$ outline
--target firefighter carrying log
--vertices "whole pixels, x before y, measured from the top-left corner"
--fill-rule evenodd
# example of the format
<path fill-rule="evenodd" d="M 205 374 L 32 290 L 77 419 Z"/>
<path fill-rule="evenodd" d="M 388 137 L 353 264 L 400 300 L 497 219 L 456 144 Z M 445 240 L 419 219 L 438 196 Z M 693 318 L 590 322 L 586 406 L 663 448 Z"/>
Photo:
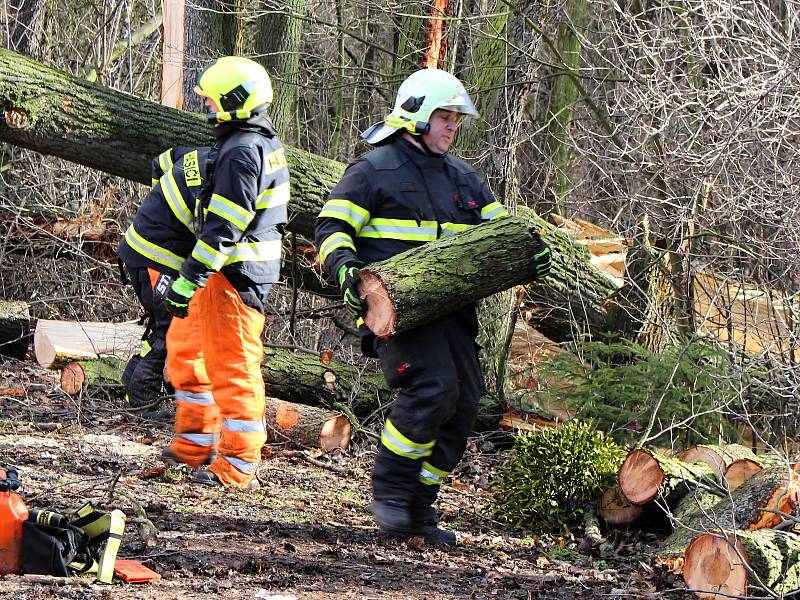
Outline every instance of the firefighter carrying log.
<path fill-rule="evenodd" d="M 193 234 L 190 247 L 179 254 L 176 248 L 157 245 L 148 231 L 135 230 L 141 238 L 133 250 L 146 256 L 144 250 L 175 259 L 173 277 L 164 294 L 163 308 L 173 317 L 166 335 L 167 369 L 177 404 L 174 439 L 161 453 L 166 463 L 182 463 L 199 468 L 193 481 L 210 485 L 257 488 L 255 476 L 266 434 L 263 422 L 265 388 L 260 368 L 263 351 L 261 336 L 265 322 L 264 307 L 271 285 L 278 281 L 283 227 L 287 220 L 289 177 L 284 150 L 266 113 L 273 96 L 271 82 L 264 68 L 253 61 L 238 57 L 221 57 L 202 70 L 195 91 L 204 97 L 217 141 L 207 155 L 205 179 L 199 194 L 165 194 L 168 210 Z M 133 226 L 150 218 L 138 214 Z M 126 233 L 125 243 L 132 245 Z"/>
<path fill-rule="evenodd" d="M 373 499 L 370 508 L 382 534 L 402 538 L 422 536 L 427 544 L 445 546 L 456 544 L 456 535 L 438 527 L 434 503 L 441 485 L 462 457 L 477 414 L 478 399 L 486 391 L 476 345 L 478 322 L 475 304 L 459 309 L 435 322 L 383 339 L 376 338 L 362 322 L 366 307 L 357 289 L 359 267 L 507 214 L 472 167 L 447 153 L 462 119 L 479 114 L 460 80 L 439 69 L 424 69 L 411 74 L 399 87 L 394 107 L 386 119 L 363 132 L 362 137 L 376 148 L 349 165 L 344 175 L 331 192 L 316 222 L 315 243 L 327 274 L 338 282 L 345 303 L 357 319 L 363 353 L 379 359 L 387 384 L 400 390 L 383 429 L 372 477 Z M 532 257 L 539 278 L 545 277 L 550 267 L 550 250 L 543 242 Z"/>

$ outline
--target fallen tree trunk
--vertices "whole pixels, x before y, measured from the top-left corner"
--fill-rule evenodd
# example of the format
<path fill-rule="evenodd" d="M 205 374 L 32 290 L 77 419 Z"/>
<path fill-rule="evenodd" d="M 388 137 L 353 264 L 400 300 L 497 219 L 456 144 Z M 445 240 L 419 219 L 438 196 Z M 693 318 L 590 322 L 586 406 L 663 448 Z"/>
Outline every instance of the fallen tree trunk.
<path fill-rule="evenodd" d="M 265 421 L 270 443 L 287 442 L 307 447 L 320 448 L 326 452 L 337 448 L 346 449 L 350 443 L 351 425 L 347 417 L 342 413 L 316 407 L 292 403 L 273 398 L 267 396 L 266 403 Z"/>
<path fill-rule="evenodd" d="M 714 491 L 723 496 L 724 491 L 715 480 L 713 470 L 705 464 L 690 464 L 654 451 L 638 449 L 629 453 L 620 468 L 619 475 L 620 488 L 628 501 L 636 505 L 643 505 L 658 497 L 669 506 L 675 507 L 683 497 L 698 488 Z"/>
<path fill-rule="evenodd" d="M 699 597 L 718 600 L 742 597 L 765 596 L 782 596 L 800 590 L 800 535 L 789 532 L 766 529 L 755 531 L 742 531 L 701 534 L 687 547 L 683 574 L 687 587 L 695 592 Z"/>
<path fill-rule="evenodd" d="M 20 359 L 25 359 L 30 343 L 30 332 L 31 322 L 28 305 L 24 302 L 14 301 L 0 301 L 0 355 Z"/>
<path fill-rule="evenodd" d="M 122 386 L 122 376 L 127 361 L 109 357 L 105 357 L 99 360 L 86 360 L 69 362 L 63 368 L 60 375 L 60 387 L 66 393 L 72 395 L 78 394 L 82 391 L 87 391 L 96 386 Z"/>
<path fill-rule="evenodd" d="M 795 474 L 789 475 L 788 471 L 776 469 L 767 469 L 760 472 L 725 498 L 713 500 L 714 496 L 700 494 L 686 497 L 675 511 L 672 519 L 675 524 L 675 530 L 655 552 L 655 563 L 666 567 L 678 574 L 685 549 L 694 537 L 702 533 L 726 530 L 755 530 L 771 528 L 781 523 L 784 517 L 797 515 L 800 504 L 800 482 Z"/>
<path fill-rule="evenodd" d="M 178 145 L 196 146 L 214 144 L 212 131 L 203 115 L 180 111 L 97 84 L 45 65 L 27 56 L 5 49 L 0 49 L 0 103 L 4 108 L 4 119 L 0 120 L 0 140 L 45 154 L 55 156 L 134 181 L 150 184 L 150 161 L 167 148 Z M 290 218 L 287 229 L 312 237 L 315 219 L 328 192 L 342 176 L 344 164 L 292 148 L 287 148 L 287 157 L 292 177 L 292 193 L 289 206 Z"/>
<path fill-rule="evenodd" d="M 4 108 L 4 119 L 0 119 L 0 140 L 149 185 L 151 159 L 169 146 L 211 144 L 214 138 L 202 115 L 180 111 L 81 79 L 9 50 L 0 49 L 0 103 Z M 562 341 L 576 330 L 570 324 L 575 319 L 582 321 L 579 330 L 595 334 L 617 326 L 608 323 L 607 303 L 618 286 L 589 263 L 592 254 L 563 233 L 556 231 L 530 210 L 520 209 L 520 215 L 545 234 L 544 238 L 554 249 L 552 270 L 546 285 L 531 286 L 528 290 L 537 307 L 534 324 L 553 340 Z M 315 220 L 329 191 L 341 177 L 346 165 L 296 149 L 286 148 L 292 179 L 288 229 L 312 239 Z M 507 251 L 515 250 L 501 240 Z"/>

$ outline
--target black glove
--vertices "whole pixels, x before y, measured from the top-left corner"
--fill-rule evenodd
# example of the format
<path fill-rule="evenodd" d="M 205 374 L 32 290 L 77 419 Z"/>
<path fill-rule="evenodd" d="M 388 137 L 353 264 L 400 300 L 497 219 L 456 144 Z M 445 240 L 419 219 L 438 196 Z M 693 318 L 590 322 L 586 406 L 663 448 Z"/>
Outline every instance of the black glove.
<path fill-rule="evenodd" d="M 357 286 L 359 279 L 358 273 L 359 268 L 352 265 L 341 265 L 338 274 L 338 279 L 342 297 L 346 306 L 356 319 L 366 314 L 367 306 L 364 300 L 360 297 Z"/>
<path fill-rule="evenodd" d="M 549 274 L 551 263 L 551 251 L 549 247 L 541 238 L 538 233 L 533 233 L 534 237 L 535 243 L 532 255 L 532 261 L 535 273 L 535 281 L 541 280 Z"/>
<path fill-rule="evenodd" d="M 164 298 L 167 311 L 174 317 L 183 318 L 188 315 L 189 303 L 195 291 L 198 286 L 181 276 L 180 276 L 172 282 Z"/>

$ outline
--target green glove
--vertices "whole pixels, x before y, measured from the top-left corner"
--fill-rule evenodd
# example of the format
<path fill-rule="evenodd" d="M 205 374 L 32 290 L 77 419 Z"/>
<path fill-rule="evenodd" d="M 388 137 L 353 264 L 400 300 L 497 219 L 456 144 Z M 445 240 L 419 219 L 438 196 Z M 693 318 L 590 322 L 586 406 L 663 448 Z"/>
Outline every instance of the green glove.
<path fill-rule="evenodd" d="M 363 299 L 360 297 L 357 285 L 359 278 L 358 274 L 359 268 L 355 266 L 342 265 L 339 270 L 338 275 L 338 279 L 343 300 L 346 306 L 356 319 L 366 314 L 367 306 Z"/>
<path fill-rule="evenodd" d="M 165 296 L 165 301 L 167 310 L 173 317 L 182 318 L 188 316 L 188 306 L 190 301 L 198 286 L 182 276 L 179 276 L 170 286 Z"/>

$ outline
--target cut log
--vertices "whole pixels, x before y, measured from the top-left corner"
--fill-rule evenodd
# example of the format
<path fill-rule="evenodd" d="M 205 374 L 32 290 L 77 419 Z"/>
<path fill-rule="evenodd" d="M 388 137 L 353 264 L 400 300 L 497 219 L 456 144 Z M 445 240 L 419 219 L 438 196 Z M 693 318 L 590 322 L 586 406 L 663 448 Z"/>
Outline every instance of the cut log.
<path fill-rule="evenodd" d="M 368 266 L 359 271 L 361 296 L 366 299 L 368 309 L 364 322 L 376 336 L 383 338 L 412 329 L 493 294 L 535 280 L 535 271 L 531 259 L 537 246 L 529 221 L 521 217 L 502 217 L 452 236 L 445 237 Z"/>
<path fill-rule="evenodd" d="M 736 444 L 722 444 L 718 445 L 697 445 L 690 447 L 678 454 L 678 458 L 688 463 L 702 463 L 708 465 L 713 470 L 716 477 L 728 490 L 729 488 L 725 480 L 725 472 L 730 464 L 740 459 L 754 459 L 755 455 L 749 448 Z"/>
<path fill-rule="evenodd" d="M 756 530 L 774 527 L 782 521 L 782 515 L 795 516 L 800 513 L 800 483 L 795 473 L 779 469 L 764 469 L 726 497 L 713 502 L 713 496 L 699 494 L 686 497 L 672 515 L 675 529 L 655 553 L 655 563 L 668 568 L 676 573 L 680 572 L 684 551 L 693 538 L 702 533 L 726 530 Z"/>
<path fill-rule="evenodd" d="M 767 454 L 755 455 L 755 453 L 752 457 L 739 459 L 729 464 L 726 468 L 724 475 L 729 490 L 734 490 L 748 480 L 756 473 L 766 468 L 784 466 L 787 468 L 797 468 L 800 464 L 795 461 L 788 461 L 782 457 L 774 454 Z"/>
<path fill-rule="evenodd" d="M 95 386 L 121 386 L 126 361 L 112 357 L 105 357 L 99 360 L 70 362 L 65 365 L 61 372 L 60 379 L 60 388 L 69 395 L 75 395 L 83 391 L 88 391 Z"/>
<path fill-rule="evenodd" d="M 292 403 L 272 398 L 267 396 L 265 419 L 270 442 L 288 442 L 302 446 L 320 448 L 325 451 L 330 451 L 337 448 L 346 449 L 349 445 L 351 433 L 351 425 L 349 420 L 344 414 L 316 407 Z"/>
<path fill-rule="evenodd" d="M 34 334 L 34 352 L 37 363 L 43 367 L 57 369 L 77 359 L 98 359 L 105 355 L 110 355 L 120 358 L 127 359 L 140 348 L 144 328 L 134 323 L 75 322 L 39 319 Z"/>
<path fill-rule="evenodd" d="M 27 354 L 30 343 L 30 320 L 29 307 L 25 302 L 13 301 L 0 301 L 0 355 L 24 360 Z"/>
<path fill-rule="evenodd" d="M 620 488 L 628 501 L 636 505 L 643 505 L 658 497 L 670 506 L 676 506 L 681 498 L 699 487 L 715 491 L 723 496 L 724 492 L 714 477 L 713 469 L 704 464 L 690 464 L 654 451 L 638 449 L 629 453 L 619 471 Z"/>
<path fill-rule="evenodd" d="M 627 500 L 617 484 L 605 491 L 600 498 L 598 505 L 598 513 L 609 525 L 618 526 L 627 525 L 637 520 L 643 514 L 643 507 L 632 504 Z"/>
<path fill-rule="evenodd" d="M 692 590 L 701 598 L 720 600 L 754 595 L 767 596 L 766 589 L 780 597 L 800 589 L 800 535 L 788 532 L 766 529 L 755 531 L 743 531 L 701 534 L 687 547 L 683 574 L 687 587 Z"/>

